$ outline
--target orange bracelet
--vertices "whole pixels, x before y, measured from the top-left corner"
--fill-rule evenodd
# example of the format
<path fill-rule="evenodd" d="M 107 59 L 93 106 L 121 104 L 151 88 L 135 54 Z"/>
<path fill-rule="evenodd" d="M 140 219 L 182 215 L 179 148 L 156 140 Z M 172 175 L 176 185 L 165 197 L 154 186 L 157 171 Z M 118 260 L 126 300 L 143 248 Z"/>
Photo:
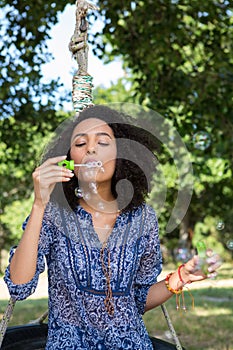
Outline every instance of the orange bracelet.
<path fill-rule="evenodd" d="M 178 288 L 177 290 L 170 287 L 169 282 L 170 277 L 174 274 L 172 272 L 170 273 L 166 276 L 165 283 L 166 286 L 169 291 L 174 294 L 181 294 L 183 290 L 183 288 L 182 286 L 179 290 Z"/>

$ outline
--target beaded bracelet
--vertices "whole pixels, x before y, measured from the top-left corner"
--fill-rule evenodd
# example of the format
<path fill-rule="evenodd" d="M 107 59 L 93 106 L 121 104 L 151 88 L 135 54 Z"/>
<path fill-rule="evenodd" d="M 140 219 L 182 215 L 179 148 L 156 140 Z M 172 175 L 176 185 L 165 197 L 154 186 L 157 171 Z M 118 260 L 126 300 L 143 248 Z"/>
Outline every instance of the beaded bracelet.
<path fill-rule="evenodd" d="M 169 291 L 174 294 L 181 294 L 183 289 L 183 287 L 179 288 L 181 289 L 177 289 L 177 290 L 172 288 L 171 286 L 170 288 L 169 281 L 170 277 L 174 274 L 172 272 L 170 273 L 166 276 L 165 283 L 166 286 Z"/>
<path fill-rule="evenodd" d="M 180 288 L 176 290 L 171 287 L 170 288 L 169 281 L 170 278 L 173 274 L 173 272 L 172 272 L 167 275 L 165 280 L 165 284 L 167 288 L 171 293 L 176 294 L 176 309 L 179 310 L 182 308 L 183 312 L 187 310 L 185 303 L 184 296 L 183 287 Z M 181 276 L 180 271 L 183 265 L 181 265 L 178 269 L 178 273 L 180 281 L 182 282 L 187 289 L 190 296 L 192 300 L 192 307 L 194 310 L 194 299 L 190 291 L 185 284 Z M 182 307 L 180 301 L 180 296 L 181 294 L 182 302 Z M 191 283 L 191 281 L 190 281 L 186 283 Z"/>

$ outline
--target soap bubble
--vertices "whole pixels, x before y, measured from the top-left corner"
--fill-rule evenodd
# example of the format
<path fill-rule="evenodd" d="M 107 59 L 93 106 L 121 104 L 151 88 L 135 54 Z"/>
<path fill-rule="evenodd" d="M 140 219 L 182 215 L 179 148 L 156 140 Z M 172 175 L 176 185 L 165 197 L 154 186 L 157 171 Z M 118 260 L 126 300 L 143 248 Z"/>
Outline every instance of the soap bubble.
<path fill-rule="evenodd" d="M 83 194 L 82 189 L 78 188 L 75 188 L 75 192 L 74 190 L 75 194 L 75 196 L 78 198 L 82 198 L 83 196 Z"/>
<path fill-rule="evenodd" d="M 97 184 L 94 182 L 90 182 L 89 185 L 89 187 L 92 192 L 92 193 L 97 194 L 98 192 L 97 188 Z"/>
<path fill-rule="evenodd" d="M 99 202 L 97 205 L 98 210 L 103 211 L 104 211 L 105 207 L 104 203 L 103 202 Z"/>
<path fill-rule="evenodd" d="M 226 227 L 225 226 L 224 222 L 220 220 L 220 221 L 217 222 L 216 227 L 217 230 L 222 230 Z"/>
<path fill-rule="evenodd" d="M 96 172 L 91 169 L 93 168 L 86 170 L 85 170 L 83 174 L 83 176 L 86 180 L 90 180 L 95 178 Z"/>
<path fill-rule="evenodd" d="M 228 240 L 226 244 L 226 245 L 229 250 L 233 250 L 233 239 L 229 240 Z"/>
<path fill-rule="evenodd" d="M 207 149 L 210 145 L 211 144 L 211 140 L 210 136 L 207 132 L 203 131 L 199 131 L 193 135 L 193 143 L 195 148 L 203 151 Z"/>
<path fill-rule="evenodd" d="M 89 192 L 85 192 L 83 195 L 84 200 L 86 200 L 86 201 L 91 199 L 91 194 Z"/>
<path fill-rule="evenodd" d="M 174 257 L 177 262 L 187 262 L 191 257 L 191 253 L 189 249 L 184 247 L 180 247 L 175 249 L 174 250 Z"/>

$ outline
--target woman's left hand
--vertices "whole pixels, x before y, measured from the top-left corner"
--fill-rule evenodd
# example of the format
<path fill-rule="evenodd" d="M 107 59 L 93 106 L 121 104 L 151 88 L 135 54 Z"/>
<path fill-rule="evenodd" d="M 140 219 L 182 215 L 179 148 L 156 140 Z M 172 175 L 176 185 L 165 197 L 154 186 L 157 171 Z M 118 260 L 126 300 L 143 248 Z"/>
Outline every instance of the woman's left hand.
<path fill-rule="evenodd" d="M 206 271 L 204 273 L 203 268 L 203 262 L 198 255 L 194 255 L 192 259 L 185 263 L 181 271 L 182 277 L 185 282 L 191 282 L 200 281 L 207 278 L 215 278 L 217 275 L 217 269 L 221 266 L 222 262 L 220 256 L 212 251 L 213 250 L 208 249 L 206 252 L 206 257 L 204 266 Z"/>

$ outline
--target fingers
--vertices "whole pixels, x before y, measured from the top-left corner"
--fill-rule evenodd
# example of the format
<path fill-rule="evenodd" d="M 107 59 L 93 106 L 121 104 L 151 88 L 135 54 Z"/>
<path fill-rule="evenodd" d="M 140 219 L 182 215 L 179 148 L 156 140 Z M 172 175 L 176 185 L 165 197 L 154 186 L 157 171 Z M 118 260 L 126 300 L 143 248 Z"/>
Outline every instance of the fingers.
<path fill-rule="evenodd" d="M 198 255 L 195 255 L 191 260 L 193 263 L 195 267 L 192 272 L 196 275 L 200 274 L 200 275 L 210 278 L 215 278 L 217 275 L 217 269 L 222 265 L 222 261 L 219 255 L 212 252 L 214 251 L 211 250 L 207 250 L 206 256 L 207 255 L 206 259 L 200 259 Z"/>
<path fill-rule="evenodd" d="M 72 171 L 63 167 L 62 167 L 55 165 L 48 165 L 45 167 L 41 167 L 37 168 L 33 174 L 33 177 L 35 181 L 39 182 L 45 184 L 43 185 L 59 182 L 69 181 L 74 175 Z"/>
<path fill-rule="evenodd" d="M 66 159 L 68 157 L 66 156 L 58 156 L 56 157 L 50 158 L 46 160 L 43 164 L 42 164 L 36 169 L 41 169 L 48 166 L 49 165 L 57 165 L 58 163 L 59 162 Z"/>
<path fill-rule="evenodd" d="M 72 173 L 71 171 L 66 171 L 68 170 L 67 168 L 58 166 L 58 162 L 59 162 L 66 159 L 66 156 L 57 156 L 59 157 L 55 157 L 47 159 L 45 162 L 35 169 L 34 173 L 32 174 L 36 177 L 40 177 L 41 178 L 45 175 L 47 174 L 51 177 L 56 175 L 60 173 L 61 175 L 65 176 Z"/>
<path fill-rule="evenodd" d="M 196 271 L 198 266 L 199 266 L 199 259 L 197 255 L 195 255 L 187 262 L 186 262 L 185 266 L 189 273 L 194 272 Z"/>
<path fill-rule="evenodd" d="M 216 270 L 222 265 L 222 261 L 219 255 L 217 254 L 213 254 L 213 255 L 206 259 L 206 261 L 208 265 L 208 273 L 207 277 L 212 278 L 216 277 L 217 276 L 217 272 Z"/>
<path fill-rule="evenodd" d="M 57 163 L 67 158 L 64 156 L 60 156 L 58 157 L 51 158 L 45 161 L 42 165 L 35 169 L 32 175 L 34 184 L 34 188 L 35 200 L 40 201 L 44 206 L 49 200 L 52 192 L 54 188 L 56 183 L 61 182 L 69 182 L 74 175 L 72 171 L 61 166 L 58 166 Z"/>
<path fill-rule="evenodd" d="M 222 261 L 219 255 L 213 252 L 211 249 L 207 249 L 206 252 L 206 258 L 202 258 L 198 255 L 194 255 L 190 260 L 185 263 L 184 268 L 184 273 L 186 273 L 187 277 L 188 280 L 192 282 L 200 281 L 204 279 L 209 278 L 214 279 L 217 275 L 217 269 L 221 266 L 222 262 Z"/>

